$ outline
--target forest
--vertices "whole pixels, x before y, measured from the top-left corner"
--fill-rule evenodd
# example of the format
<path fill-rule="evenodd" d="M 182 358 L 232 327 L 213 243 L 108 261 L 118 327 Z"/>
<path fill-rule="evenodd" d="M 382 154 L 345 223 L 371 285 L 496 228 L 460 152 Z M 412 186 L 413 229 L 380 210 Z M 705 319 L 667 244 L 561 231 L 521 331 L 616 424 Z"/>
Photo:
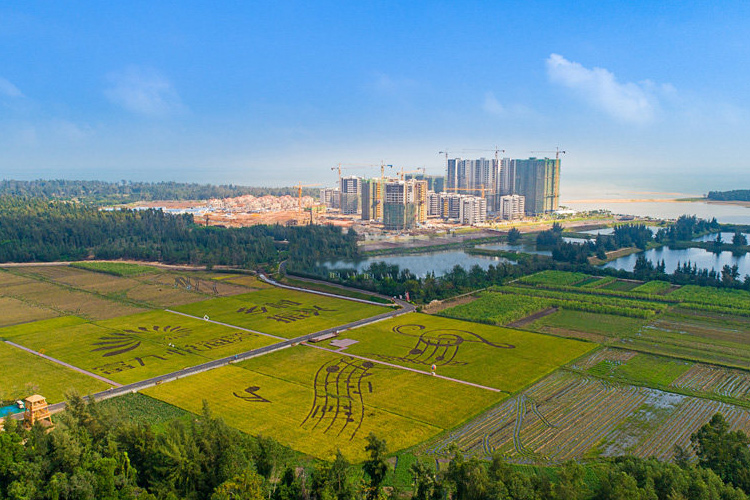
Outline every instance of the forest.
<path fill-rule="evenodd" d="M 279 225 L 236 228 L 206 227 L 195 224 L 191 214 L 174 215 L 158 210 L 106 210 L 80 203 L 0 195 L 0 262 L 31 262 L 68 261 L 92 259 L 129 259 L 145 261 L 157 261 L 170 264 L 226 265 L 250 268 L 273 265 L 288 257 L 295 262 L 305 264 L 324 255 L 345 258 L 357 257 L 356 235 L 332 226 L 311 226 L 289 227 Z"/>
<path fill-rule="evenodd" d="M 49 199 L 72 200 L 95 204 L 118 203 L 129 203 L 139 201 L 168 200 L 206 200 L 214 198 L 229 198 L 245 195 L 262 196 L 266 195 L 279 196 L 288 195 L 297 196 L 298 192 L 297 187 L 255 187 L 231 185 L 217 185 L 171 182 L 138 182 L 124 181 L 118 182 L 67 180 L 39 180 L 30 181 L 10 180 L 0 180 L 0 195 L 30 197 L 39 197 Z M 303 195 L 318 196 L 318 191 L 311 188 L 302 188 Z"/>
<path fill-rule="evenodd" d="M 465 457 L 454 447 L 450 461 L 438 471 L 428 462 L 417 459 L 408 469 L 412 488 L 404 489 L 387 484 L 393 468 L 388 459 L 387 442 L 370 433 L 366 442 L 367 459 L 362 464 L 352 464 L 339 452 L 332 463 L 316 461 L 298 455 L 268 438 L 250 436 L 227 426 L 204 402 L 202 414 L 190 419 L 178 418 L 156 427 L 144 422 L 135 423 L 99 403 L 86 403 L 81 397 L 69 395 L 69 409 L 55 418 L 55 427 L 48 433 L 39 423 L 27 431 L 18 421 L 7 421 L 5 432 L 0 432 L 0 499 L 55 500 L 203 499 L 336 500 L 411 498 L 419 500 L 504 500 L 705 499 L 742 500 L 750 489 L 750 450 L 746 434 L 732 431 L 719 413 L 690 437 L 695 458 L 685 450 L 678 449 L 675 463 L 631 457 L 621 457 L 589 464 L 570 462 L 561 465 L 554 476 L 512 466 L 496 454 L 490 462 Z"/>

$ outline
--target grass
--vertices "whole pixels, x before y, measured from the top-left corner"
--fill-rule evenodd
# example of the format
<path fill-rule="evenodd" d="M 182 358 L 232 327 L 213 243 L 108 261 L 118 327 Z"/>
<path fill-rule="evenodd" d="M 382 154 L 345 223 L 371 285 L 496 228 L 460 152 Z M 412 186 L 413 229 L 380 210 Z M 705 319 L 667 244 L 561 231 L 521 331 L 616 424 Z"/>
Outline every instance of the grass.
<path fill-rule="evenodd" d="M 424 375 L 377 366 L 366 369 L 362 368 L 362 361 L 304 346 L 299 346 L 148 389 L 144 393 L 199 414 L 203 399 L 208 400 L 213 410 L 234 427 L 254 435 L 262 434 L 309 455 L 331 460 L 339 448 L 349 460 L 360 461 L 365 458 L 366 436 L 371 432 L 387 437 L 389 449 L 395 451 L 413 446 L 469 418 L 502 398 L 501 394 L 463 385 Z M 311 410 L 316 412 L 314 417 L 305 420 Z M 315 386 L 316 374 L 318 374 L 317 402 Z M 338 365 L 338 370 L 326 369 Z"/>
<path fill-rule="evenodd" d="M 693 363 L 643 354 L 639 354 L 623 363 L 604 360 L 586 371 L 591 374 L 651 387 L 666 388 L 676 379 L 689 370 Z"/>
<path fill-rule="evenodd" d="M 580 338 L 589 338 L 586 334 L 594 334 L 609 337 L 629 336 L 634 334 L 648 321 L 640 318 L 632 318 L 621 316 L 567 310 L 563 309 L 537 320 L 526 327 L 531 330 L 546 333 L 557 333 L 564 331 L 575 337 L 577 333 L 583 334 Z"/>
<path fill-rule="evenodd" d="M 350 339 L 358 341 L 342 352 L 358 355 L 428 372 L 433 364 L 437 365 L 438 374 L 511 392 L 523 387 L 594 348 L 593 344 L 527 332 L 416 313 L 412 313 L 341 333 L 338 339 Z M 332 346 L 330 341 L 321 344 Z"/>
<path fill-rule="evenodd" d="M 313 294 L 282 289 L 268 289 L 232 297 L 218 298 L 175 308 L 175 310 L 200 317 L 208 315 L 211 319 L 287 338 L 291 338 L 315 332 L 386 312 L 387 308 Z"/>
<path fill-rule="evenodd" d="M 157 269 L 151 266 L 146 266 L 137 264 L 118 262 L 95 262 L 84 261 L 82 262 L 76 262 L 69 264 L 72 267 L 123 277 L 138 276 L 147 273 L 157 272 Z"/>
<path fill-rule="evenodd" d="M 66 393 L 73 391 L 82 394 L 88 394 L 105 390 L 110 387 L 105 383 L 4 343 L 0 341 L 0 400 L 14 400 L 23 399 L 33 394 L 40 394 L 46 397 L 49 403 L 64 401 Z"/>

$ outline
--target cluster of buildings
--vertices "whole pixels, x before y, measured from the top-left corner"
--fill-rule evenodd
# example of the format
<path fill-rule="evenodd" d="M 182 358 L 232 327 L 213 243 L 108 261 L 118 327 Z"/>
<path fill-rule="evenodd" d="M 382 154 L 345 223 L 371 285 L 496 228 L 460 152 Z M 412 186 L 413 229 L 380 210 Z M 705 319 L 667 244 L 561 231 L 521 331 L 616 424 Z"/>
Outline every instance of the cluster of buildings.
<path fill-rule="evenodd" d="M 321 201 L 327 208 L 338 209 L 343 214 L 360 215 L 362 220 L 382 222 L 385 230 L 407 230 L 426 223 L 428 218 L 435 218 L 464 225 L 473 225 L 486 222 L 489 217 L 509 220 L 551 212 L 559 208 L 559 188 L 560 160 L 547 158 L 511 159 L 470 159 L 455 158 L 447 160 L 446 176 L 436 176 L 403 174 L 399 177 L 364 178 L 357 176 L 340 177 L 338 187 L 321 189 Z"/>

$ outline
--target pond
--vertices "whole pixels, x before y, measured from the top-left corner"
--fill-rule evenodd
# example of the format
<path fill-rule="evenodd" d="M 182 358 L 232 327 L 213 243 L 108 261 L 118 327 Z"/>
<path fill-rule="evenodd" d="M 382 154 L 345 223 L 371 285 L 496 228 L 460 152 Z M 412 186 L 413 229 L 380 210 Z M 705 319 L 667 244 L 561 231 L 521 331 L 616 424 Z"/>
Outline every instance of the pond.
<path fill-rule="evenodd" d="M 718 233 L 713 233 L 705 235 L 693 239 L 693 241 L 699 242 L 714 241 L 716 240 Z M 726 243 L 731 243 L 734 236 L 734 232 L 721 232 L 722 240 Z M 743 233 L 748 240 L 750 241 L 750 237 L 747 233 Z"/>
<path fill-rule="evenodd" d="M 0 408 L 0 418 L 4 417 L 5 416 L 9 413 L 11 414 L 20 413 L 24 411 L 23 409 L 19 409 L 17 405 L 13 404 L 14 405 L 2 406 Z"/>
<path fill-rule="evenodd" d="M 678 264 L 683 264 L 689 261 L 694 264 L 700 269 L 714 269 L 720 272 L 724 265 L 738 265 L 740 277 L 750 273 L 750 254 L 740 255 L 733 255 L 730 251 L 725 251 L 718 254 L 698 248 L 680 249 L 671 249 L 666 246 L 659 248 L 624 256 L 606 264 L 603 267 L 632 271 L 638 256 L 642 254 L 655 265 L 664 260 L 666 273 L 672 273 L 676 268 Z"/>
<path fill-rule="evenodd" d="M 466 254 L 463 250 L 451 250 L 416 254 L 389 256 L 376 256 L 358 261 L 339 261 L 323 264 L 330 270 L 355 268 L 359 272 L 363 271 L 375 262 L 384 262 L 390 265 L 398 265 L 400 269 L 408 269 L 418 277 L 423 277 L 432 272 L 437 276 L 441 276 L 452 270 L 454 266 L 459 265 L 468 271 L 472 266 L 477 265 L 486 270 L 492 265 L 497 265 L 501 263 L 515 263 L 507 259 L 498 257 L 492 257 Z"/>

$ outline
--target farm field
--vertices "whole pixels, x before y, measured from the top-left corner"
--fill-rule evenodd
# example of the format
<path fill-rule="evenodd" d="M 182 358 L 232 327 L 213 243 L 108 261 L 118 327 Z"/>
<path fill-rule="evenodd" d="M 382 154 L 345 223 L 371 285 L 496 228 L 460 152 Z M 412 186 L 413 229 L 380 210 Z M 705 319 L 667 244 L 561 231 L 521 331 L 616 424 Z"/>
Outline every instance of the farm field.
<path fill-rule="evenodd" d="M 50 404 L 63 401 L 67 392 L 74 391 L 83 395 L 106 390 L 109 386 L 103 382 L 34 355 L 0 341 L 0 401 L 15 401 L 36 393 L 44 394 Z"/>
<path fill-rule="evenodd" d="M 31 278 L 23 283 L 1 286 L 0 291 L 0 296 L 13 298 L 34 306 L 49 309 L 63 315 L 74 315 L 93 320 L 113 318 L 121 315 L 132 314 L 146 310 L 146 309 L 125 303 L 108 300 L 97 295 L 44 281 L 35 280 Z"/>
<path fill-rule="evenodd" d="M 431 365 L 436 365 L 438 374 L 496 388 L 508 392 L 513 392 L 594 348 L 594 344 L 542 335 L 529 332 L 479 324 L 417 313 L 412 313 L 340 333 L 337 339 L 320 343 L 328 348 L 337 349 L 337 343 L 348 340 L 357 341 L 338 352 L 357 355 L 424 371 L 430 371 Z"/>
<path fill-rule="evenodd" d="M 218 298 L 174 308 L 175 310 L 199 317 L 208 315 L 210 319 L 286 338 L 293 338 L 380 314 L 390 310 L 384 307 L 290 290 L 274 288 L 231 297 Z"/>
<path fill-rule="evenodd" d="M 295 449 L 319 458 L 331 459 L 339 448 L 349 460 L 360 461 L 365 458 L 366 437 L 371 431 L 387 438 L 390 451 L 394 451 L 418 444 L 467 419 L 504 398 L 502 394 L 403 370 L 389 367 L 307 346 L 298 346 L 247 361 L 148 389 L 143 393 L 195 413 L 200 412 L 203 399 L 207 399 L 215 413 L 222 416 L 230 425 L 249 433 L 270 436 Z"/>
<path fill-rule="evenodd" d="M 496 451 L 515 463 L 557 464 L 569 460 L 631 454 L 642 457 L 655 456 L 664 460 L 672 459 L 675 444 L 689 450 L 689 436 L 717 412 L 721 412 L 733 430 L 750 431 L 750 410 L 724 403 L 646 388 L 610 383 L 569 372 L 559 370 L 516 397 L 506 400 L 489 411 L 420 448 L 421 452 L 447 457 L 450 445 L 455 444 L 468 455 L 488 458 Z"/>
<path fill-rule="evenodd" d="M 172 372 L 177 370 L 273 343 L 275 339 L 161 311 L 157 311 L 100 322 L 90 322 L 74 317 L 59 318 L 0 329 L 0 338 L 4 338 L 119 383 L 125 384 Z"/>
<path fill-rule="evenodd" d="M 633 383 L 689 395 L 695 395 L 750 407 L 750 372 L 713 365 L 657 356 L 620 349 L 602 348 L 576 361 L 569 368 L 576 371 L 627 383 Z"/>
<path fill-rule="evenodd" d="M 184 272 L 166 271 L 156 268 L 131 264 L 112 263 L 82 262 L 67 266 L 28 266 L 13 268 L 12 272 L 29 278 L 35 281 L 58 286 L 58 293 L 82 291 L 91 293 L 90 297 L 109 300 L 113 302 L 150 308 L 160 308 L 191 303 L 218 296 L 234 295 L 248 292 L 245 287 L 212 279 L 213 274 L 201 272 Z M 112 266 L 118 266 L 111 272 L 87 270 L 93 266 L 108 269 Z M 142 270 L 138 272 L 123 271 L 132 268 Z"/>
<path fill-rule="evenodd" d="M 0 311 L 3 311 L 0 315 L 0 327 L 8 326 L 31 321 L 46 319 L 58 316 L 58 313 L 50 309 L 31 305 L 13 298 L 4 297 L 0 297 Z"/>

